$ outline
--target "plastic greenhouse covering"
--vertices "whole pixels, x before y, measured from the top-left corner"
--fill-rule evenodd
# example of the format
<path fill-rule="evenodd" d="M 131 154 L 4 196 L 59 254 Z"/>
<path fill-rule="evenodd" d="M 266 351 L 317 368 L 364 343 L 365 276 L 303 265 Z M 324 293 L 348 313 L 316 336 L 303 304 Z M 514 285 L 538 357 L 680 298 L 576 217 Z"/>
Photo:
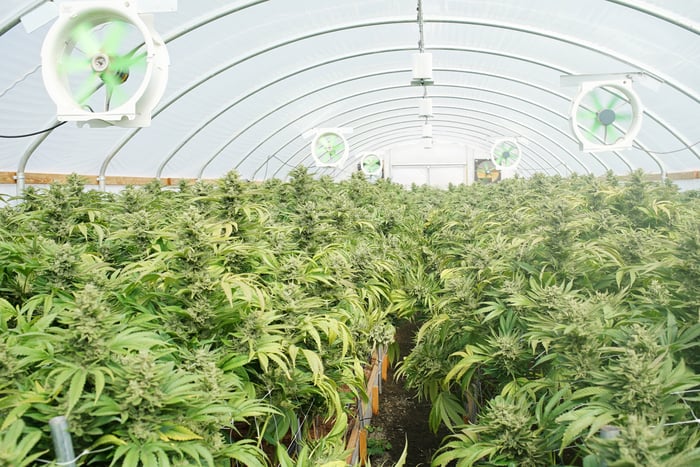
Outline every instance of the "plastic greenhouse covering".
<path fill-rule="evenodd" d="M 42 46 L 60 7 L 70 1 L 3 0 L 0 5 L 0 135 L 1 192 L 15 194 L 33 174 L 84 174 L 107 189 L 130 177 L 170 179 L 214 179 L 235 168 L 246 179 L 284 178 L 293 167 L 304 164 L 317 173 L 343 179 L 355 170 L 361 153 L 418 143 L 424 122 L 417 113 L 419 99 L 432 98 L 432 135 L 436 142 L 456 143 L 477 154 L 488 154 L 494 139 L 516 135 L 523 149 L 517 172 L 526 177 L 538 172 L 549 174 L 627 174 L 637 169 L 691 183 L 700 176 L 700 2 L 683 0 L 422 0 L 346 0 L 335 2 L 320 0 L 159 1 L 113 0 L 113 4 L 135 4 L 143 11 L 153 11 L 154 28 L 166 46 L 169 64 L 166 88 L 152 110 L 150 126 L 95 128 L 69 123 L 57 126 L 57 109 L 42 78 Z M 627 77 L 640 100 L 641 127 L 629 148 L 597 151 L 582 150 L 572 130 L 571 117 L 577 86 L 566 84 L 566 75 L 573 79 Z M 334 167 L 315 167 L 307 132 L 314 128 L 352 127 L 347 139 L 351 154 L 345 163 Z M 432 54 L 433 85 L 412 85 L 412 56 L 420 51 Z"/>

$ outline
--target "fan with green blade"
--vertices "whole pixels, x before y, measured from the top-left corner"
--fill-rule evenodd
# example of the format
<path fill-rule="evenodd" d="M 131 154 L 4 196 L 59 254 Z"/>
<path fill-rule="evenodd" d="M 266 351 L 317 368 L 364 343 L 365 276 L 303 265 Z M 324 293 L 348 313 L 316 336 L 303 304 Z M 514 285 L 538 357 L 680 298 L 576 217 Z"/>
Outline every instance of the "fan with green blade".
<path fill-rule="evenodd" d="M 484 184 L 496 182 L 500 179 L 500 172 L 495 166 L 493 162 L 489 159 L 484 159 L 480 160 L 475 160 L 476 171 L 475 169 L 476 176 L 476 181 Z"/>
<path fill-rule="evenodd" d="M 363 172 L 367 175 L 372 176 L 377 176 L 381 174 L 382 168 L 382 160 L 377 154 L 371 153 L 366 155 L 362 159 L 361 164 L 361 168 Z"/>
<path fill-rule="evenodd" d="M 611 150 L 622 149 L 630 147 L 640 128 L 642 111 L 640 100 L 633 91 L 628 81 L 620 82 L 600 82 L 584 83 L 572 104 L 571 119 L 572 128 L 580 143 L 582 150 Z"/>
<path fill-rule="evenodd" d="M 348 152 L 346 139 L 339 133 L 332 131 L 323 131 L 317 135 L 312 144 L 312 154 L 316 161 L 317 165 L 327 167 L 339 165 L 345 158 Z"/>
<path fill-rule="evenodd" d="M 85 122 L 92 126 L 116 125 L 126 127 L 144 127 L 150 124 L 152 110 L 163 95 L 167 84 L 169 59 L 165 44 L 154 29 L 153 23 L 147 15 L 140 15 L 137 2 L 116 2 L 112 0 L 95 0 L 91 1 L 66 1 L 59 3 L 59 17 L 46 34 L 41 51 L 43 82 L 50 97 L 57 104 L 57 120 Z"/>
<path fill-rule="evenodd" d="M 584 97 L 576 110 L 578 125 L 583 128 L 585 137 L 593 142 L 608 145 L 612 145 L 619 141 L 631 126 L 634 113 L 630 102 L 613 89 L 602 86 L 590 90 Z"/>
<path fill-rule="evenodd" d="M 521 157 L 521 149 L 518 143 L 513 139 L 500 139 L 496 141 L 491 150 L 491 160 L 497 169 L 510 168 L 515 168 L 519 164 Z"/>
<path fill-rule="evenodd" d="M 146 51 L 139 51 L 143 41 L 137 28 L 121 20 L 110 20 L 100 23 L 86 19 L 76 24 L 70 34 L 70 42 L 58 59 L 58 74 L 65 80 L 73 98 L 82 107 L 97 112 L 113 109 L 123 104 L 137 91 L 143 81 L 147 63 Z"/>

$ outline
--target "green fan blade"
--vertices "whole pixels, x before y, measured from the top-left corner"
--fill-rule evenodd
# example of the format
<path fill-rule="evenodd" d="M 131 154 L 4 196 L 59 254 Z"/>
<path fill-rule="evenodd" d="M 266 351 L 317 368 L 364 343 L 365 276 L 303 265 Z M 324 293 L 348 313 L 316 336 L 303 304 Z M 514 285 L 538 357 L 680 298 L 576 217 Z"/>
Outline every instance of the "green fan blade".
<path fill-rule="evenodd" d="M 606 131 L 605 142 L 607 144 L 613 144 L 617 142 L 622 136 L 616 128 L 612 125 L 606 127 Z"/>
<path fill-rule="evenodd" d="M 84 21 L 75 26 L 71 32 L 71 37 L 78 48 L 88 56 L 94 56 L 100 52 L 100 44 L 93 32 L 93 25 L 86 21 Z"/>
<path fill-rule="evenodd" d="M 606 108 L 610 109 L 614 109 L 616 104 L 622 101 L 624 104 L 624 101 L 616 94 L 612 94 L 611 98 L 606 107 Z"/>
<path fill-rule="evenodd" d="M 339 147 L 343 144 L 339 144 L 335 146 L 334 145 L 331 157 L 332 161 L 336 161 L 340 159 L 342 156 L 342 152 Z"/>
<path fill-rule="evenodd" d="M 498 165 L 505 167 L 514 165 L 517 161 L 519 156 L 517 146 L 510 142 L 505 142 L 499 147 L 499 151 L 497 153 L 496 161 Z"/>
<path fill-rule="evenodd" d="M 101 75 L 101 78 L 105 84 L 106 88 L 108 94 L 112 94 L 121 84 L 121 81 L 112 73 L 106 72 Z"/>
<path fill-rule="evenodd" d="M 113 56 L 118 54 L 119 48 L 127 34 L 127 25 L 122 21 L 116 20 L 109 23 L 104 37 L 104 41 L 102 45 L 102 50 L 108 55 Z"/>
<path fill-rule="evenodd" d="M 616 116 L 616 121 L 620 121 L 624 122 L 627 121 L 631 121 L 633 117 L 633 115 L 630 111 L 630 113 L 624 112 L 626 113 L 617 113 Z"/>
<path fill-rule="evenodd" d="M 316 144 L 317 150 L 320 154 L 318 159 L 327 163 L 334 162 L 340 159 L 343 154 L 342 150 L 344 142 L 339 136 L 331 133 L 327 134 L 324 134 L 319 137 Z"/>
<path fill-rule="evenodd" d="M 88 72 L 92 71 L 91 65 L 91 61 L 89 58 L 70 55 L 67 55 L 62 58 L 58 65 L 59 71 L 65 74 L 69 74 L 75 72 Z"/>
<path fill-rule="evenodd" d="M 319 144 L 329 149 L 336 144 L 337 144 L 335 140 L 336 140 L 335 136 L 329 135 L 325 135 L 320 138 L 319 139 Z"/>
<path fill-rule="evenodd" d="M 78 89 L 74 96 L 79 105 L 84 105 L 97 90 L 103 84 L 98 80 L 98 76 L 96 74 L 92 73 L 83 83 Z"/>
<path fill-rule="evenodd" d="M 596 110 L 600 110 L 604 108 L 599 96 L 598 91 L 601 88 L 594 88 L 589 94 L 593 103 L 594 103 L 595 107 Z"/>
<path fill-rule="evenodd" d="M 370 159 L 366 159 L 363 164 L 366 171 L 372 173 L 378 171 L 380 168 L 380 161 L 376 158 L 372 158 Z"/>
<path fill-rule="evenodd" d="M 577 110 L 577 111 L 579 118 L 583 117 L 583 118 L 587 117 L 592 118 L 596 118 L 594 117 L 598 114 L 596 112 L 586 107 L 580 106 L 579 106 Z"/>
<path fill-rule="evenodd" d="M 585 109 L 579 106 L 577 113 L 577 119 L 580 126 L 584 126 L 588 128 L 592 126 L 596 122 L 598 121 L 597 114 L 589 109 Z"/>
<path fill-rule="evenodd" d="M 125 92 L 120 87 L 122 83 L 121 79 L 115 75 L 110 73 L 103 73 L 101 77 L 105 84 L 107 100 L 104 108 L 108 111 L 121 105 L 128 99 Z"/>
<path fill-rule="evenodd" d="M 111 68 L 124 72 L 128 72 L 133 69 L 136 68 L 144 69 L 147 64 L 147 52 L 141 52 L 143 53 L 133 55 L 129 54 L 121 56 L 116 56 L 112 58 L 111 64 Z"/>

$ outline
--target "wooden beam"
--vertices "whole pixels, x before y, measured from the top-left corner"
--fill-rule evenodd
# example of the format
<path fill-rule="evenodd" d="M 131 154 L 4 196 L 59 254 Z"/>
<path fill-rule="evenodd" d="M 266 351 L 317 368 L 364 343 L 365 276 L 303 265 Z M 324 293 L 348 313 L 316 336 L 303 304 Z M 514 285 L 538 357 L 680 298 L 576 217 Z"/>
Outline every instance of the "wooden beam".
<path fill-rule="evenodd" d="M 15 178 L 16 172 L 0 172 L 0 184 L 15 184 L 16 182 Z"/>
<path fill-rule="evenodd" d="M 70 174 L 41 173 L 40 173 L 25 173 L 25 184 L 29 185 L 36 184 L 50 184 L 56 182 L 61 183 L 65 183 L 68 178 Z M 91 184 L 90 176 L 81 175 L 80 177 L 84 180 L 86 184 Z"/>
<path fill-rule="evenodd" d="M 44 185 L 56 182 L 64 183 L 71 174 L 49 173 L 43 173 L 27 172 L 25 175 L 25 184 L 30 185 L 35 184 Z M 151 177 L 117 176 L 105 176 L 105 184 L 110 186 L 139 185 L 145 185 L 155 180 L 155 178 Z M 166 186 L 177 186 L 182 180 L 190 184 L 197 181 L 193 178 L 160 178 L 161 183 Z M 16 172 L 0 172 L 0 184 L 16 184 Z M 85 180 L 86 185 L 98 185 L 97 175 L 78 175 Z M 207 179 L 204 181 L 214 181 L 214 179 Z"/>
<path fill-rule="evenodd" d="M 668 180 L 683 180 L 700 179 L 700 170 L 694 170 L 692 171 L 676 172 L 666 173 Z M 661 173 L 644 173 L 644 179 L 648 181 L 661 181 Z M 622 175 L 618 177 L 622 180 L 629 180 L 631 175 Z"/>
<path fill-rule="evenodd" d="M 65 182 L 70 174 L 52 173 L 45 173 L 27 172 L 25 175 L 25 185 L 33 185 L 31 184 L 43 185 L 50 184 L 54 182 Z M 145 185 L 155 180 L 155 178 L 151 177 L 119 176 L 105 176 L 105 184 L 109 186 L 118 186 L 133 185 L 140 186 Z M 683 180 L 700 179 L 700 170 L 692 170 L 688 171 L 668 173 L 667 176 L 670 180 Z M 160 181 L 165 186 L 177 186 L 182 180 L 191 185 L 197 181 L 193 178 L 161 178 Z M 16 172 L 0 171 L 0 184 L 16 184 Z M 78 175 L 84 179 L 87 185 L 98 185 L 97 175 Z M 652 181 L 657 181 L 661 179 L 661 175 L 657 173 L 644 174 L 646 179 Z M 628 179 L 628 175 L 618 177 L 622 179 Z M 216 181 L 216 179 L 203 179 L 210 182 Z"/>
<path fill-rule="evenodd" d="M 668 176 L 671 180 L 683 180 L 696 179 L 700 179 L 700 170 L 696 170 L 694 171 L 690 171 L 673 173 L 669 173 Z"/>

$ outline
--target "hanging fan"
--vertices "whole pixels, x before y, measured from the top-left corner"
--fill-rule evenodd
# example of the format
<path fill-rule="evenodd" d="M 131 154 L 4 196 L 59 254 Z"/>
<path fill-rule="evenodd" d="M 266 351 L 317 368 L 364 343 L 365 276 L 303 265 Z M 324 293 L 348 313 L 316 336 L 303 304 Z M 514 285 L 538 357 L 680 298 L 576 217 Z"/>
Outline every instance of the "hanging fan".
<path fill-rule="evenodd" d="M 579 141 L 581 150 L 592 151 L 617 150 L 631 147 L 640 129 L 643 109 L 640 99 L 631 87 L 631 80 L 619 80 L 615 81 L 594 81 L 582 83 L 578 94 L 572 102 L 571 115 L 571 124 L 573 132 Z"/>
<path fill-rule="evenodd" d="M 476 159 L 475 162 L 475 166 L 476 182 L 484 184 L 493 183 L 500 180 L 500 171 L 496 168 L 494 163 L 489 159 Z"/>
<path fill-rule="evenodd" d="M 361 160 L 361 169 L 366 175 L 371 176 L 381 176 L 383 165 L 382 159 L 378 155 L 374 153 L 368 153 L 363 156 Z"/>
<path fill-rule="evenodd" d="M 153 28 L 151 15 L 139 14 L 134 2 L 100 0 L 67 2 L 60 4 L 59 17 L 47 33 L 42 48 L 42 75 L 47 92 L 57 106 L 57 120 L 86 122 L 92 126 L 105 126 L 142 127 L 150 124 L 151 112 L 162 96 L 167 82 L 169 59 L 165 45 Z"/>
<path fill-rule="evenodd" d="M 516 168 L 520 161 L 522 153 L 521 148 L 515 138 L 504 138 L 496 140 L 492 147 L 491 152 L 491 160 L 497 169 L 512 168 L 512 169 Z"/>
<path fill-rule="evenodd" d="M 349 151 L 347 141 L 339 129 L 320 129 L 312 141 L 312 155 L 315 160 L 318 167 L 337 167 L 347 158 Z"/>

